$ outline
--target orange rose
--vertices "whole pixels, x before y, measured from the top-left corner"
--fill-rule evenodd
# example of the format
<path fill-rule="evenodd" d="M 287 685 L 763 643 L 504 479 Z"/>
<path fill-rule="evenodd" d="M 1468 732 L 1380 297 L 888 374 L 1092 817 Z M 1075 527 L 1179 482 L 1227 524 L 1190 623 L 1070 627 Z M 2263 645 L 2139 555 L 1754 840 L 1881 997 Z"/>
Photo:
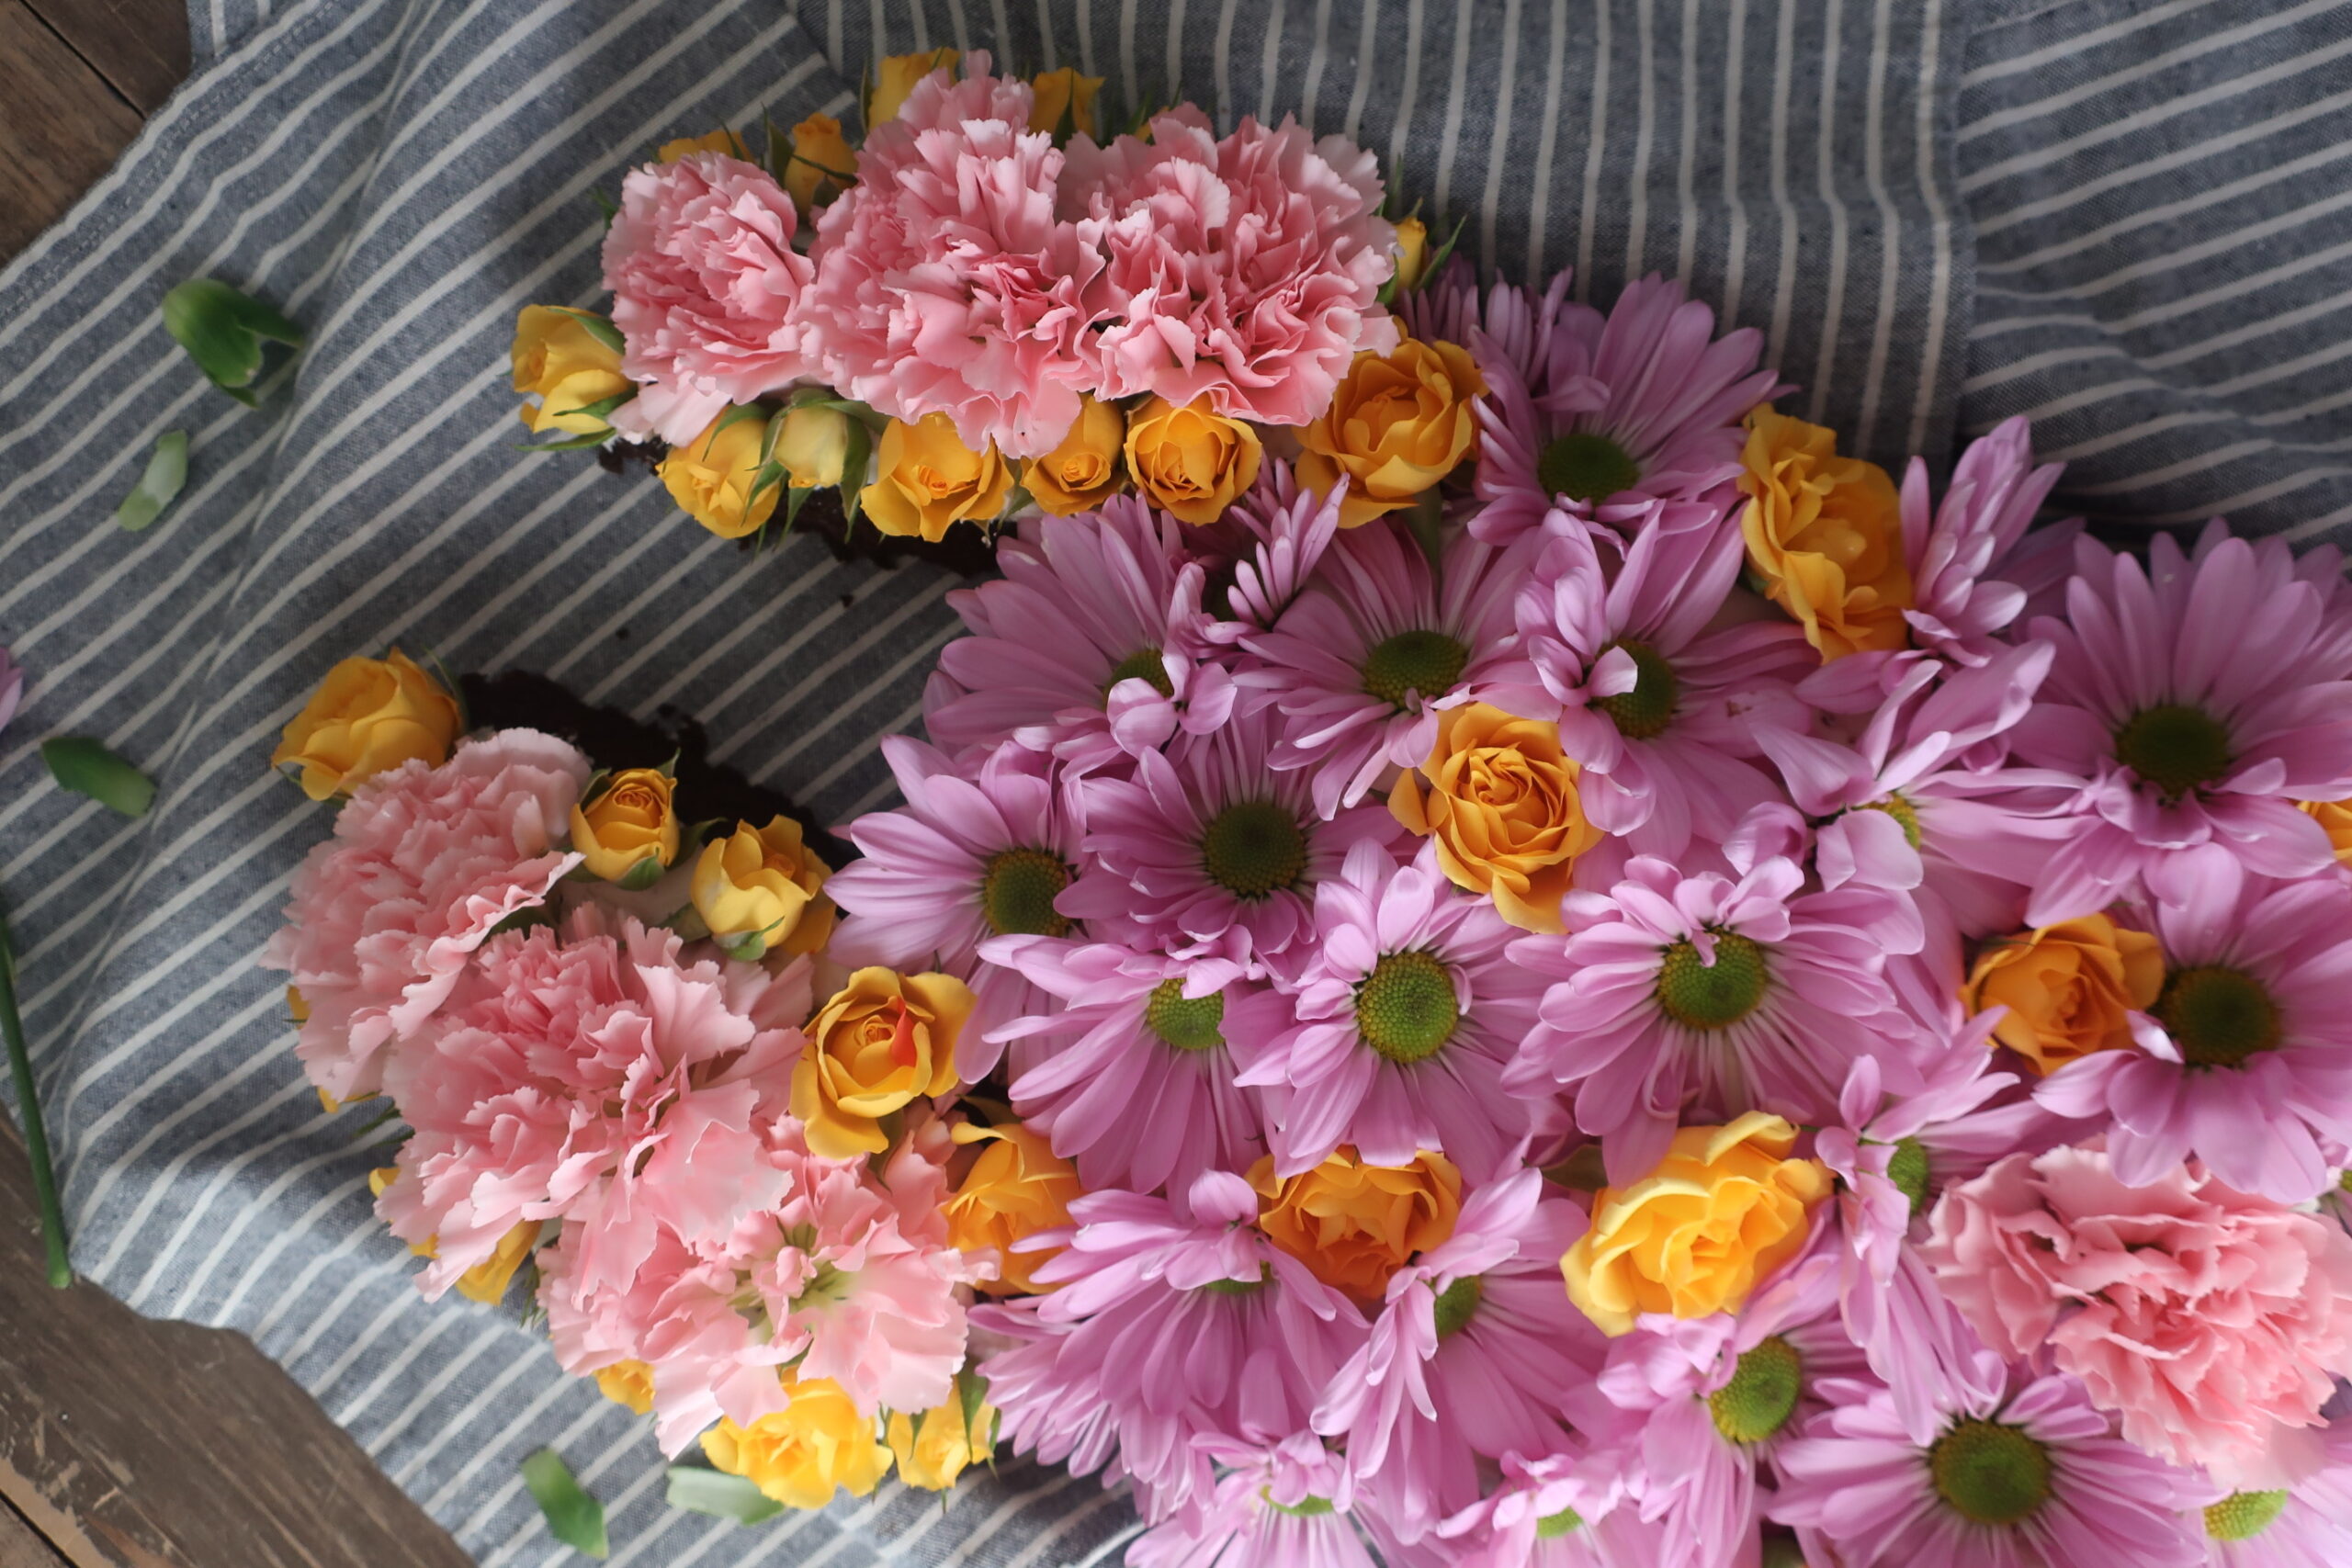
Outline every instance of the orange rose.
<path fill-rule="evenodd" d="M 2090 1054 L 2132 1046 L 2129 1014 L 2154 1006 L 2163 987 L 2165 965 L 2156 936 L 2120 926 L 2105 914 L 2094 914 L 1994 942 L 1981 952 L 1963 989 L 1963 999 L 1972 1011 L 1997 1006 L 2007 1010 L 1994 1029 L 1995 1038 L 2026 1059 L 2035 1072 L 2045 1075 Z"/>
<path fill-rule="evenodd" d="M 977 1287 L 988 1294 L 1033 1293 L 1046 1288 L 1035 1283 L 1034 1272 L 1059 1251 L 1014 1251 L 1012 1244 L 1033 1234 L 1069 1224 L 1068 1205 L 1082 1192 L 1072 1165 L 1055 1155 L 1045 1138 L 1017 1122 L 988 1126 L 964 1122 L 952 1134 L 956 1144 L 984 1145 L 943 1210 L 951 1244 L 965 1252 L 995 1252 L 999 1261 L 998 1278 Z"/>
<path fill-rule="evenodd" d="M 1014 482 L 1012 470 L 992 441 L 984 454 L 965 446 L 947 414 L 933 412 L 912 425 L 893 419 L 878 443 L 876 481 L 859 492 L 864 512 L 882 534 L 918 536 L 936 544 L 957 521 L 988 524 L 1001 514 Z"/>
<path fill-rule="evenodd" d="M 1442 1155 L 1425 1150 L 1403 1168 L 1363 1164 L 1352 1148 L 1344 1145 L 1314 1168 L 1288 1178 L 1275 1178 L 1272 1158 L 1260 1158 L 1248 1176 L 1261 1198 L 1260 1227 L 1275 1245 L 1305 1264 L 1318 1280 L 1367 1303 L 1381 1301 L 1391 1276 L 1418 1254 L 1442 1245 L 1453 1234 L 1460 1211 L 1461 1177 L 1457 1168 Z"/>
<path fill-rule="evenodd" d="M 792 1079 L 791 1113 L 804 1122 L 808 1148 L 824 1158 L 847 1159 L 885 1152 L 890 1142 L 879 1124 L 882 1118 L 902 1110 L 916 1099 L 942 1095 L 957 1083 L 954 1049 L 975 1003 L 965 983 L 944 974 L 899 975 L 881 966 L 854 971 L 845 987 L 821 1008 L 807 1028 L 808 1042 Z"/>
<path fill-rule="evenodd" d="M 1607 836 L 1589 823 L 1581 810 L 1578 763 L 1564 755 L 1555 724 L 1519 717 L 1484 703 L 1440 711 L 1435 744 L 1422 770 L 1401 774 L 1390 793 L 1391 813 L 1410 831 L 1434 840 L 1440 866 L 1455 885 L 1491 896 L 1498 914 L 1514 926 L 1532 931 L 1561 931 L 1560 901 L 1569 887 L 1577 858 Z"/>
<path fill-rule="evenodd" d="M 1083 394 L 1080 413 L 1061 443 L 1051 451 L 1027 463 L 1023 471 L 1023 482 L 1042 510 L 1052 515 L 1069 515 L 1095 508 L 1119 490 L 1125 478 L 1121 460 L 1125 422 L 1117 404 L 1102 402 Z"/>
<path fill-rule="evenodd" d="M 274 768 L 298 767 L 303 793 L 315 801 L 347 793 L 370 778 L 416 759 L 436 767 L 447 761 L 462 724 L 458 704 L 439 682 L 395 647 L 383 660 L 354 656 L 333 666 L 300 712 L 287 724 L 270 761 Z"/>
<path fill-rule="evenodd" d="M 1855 651 L 1901 649 L 1908 645 L 1908 627 L 1902 614 L 1913 604 L 1913 588 L 1901 541 L 1898 494 L 1887 473 L 1873 464 L 1835 456 L 1836 433 L 1760 407 L 1750 413 L 1740 488 L 1751 499 L 1741 518 L 1750 566 L 1764 583 L 1767 595 L 1799 623 L 1825 662 Z"/>
<path fill-rule="evenodd" d="M 1125 444 L 1127 468 L 1140 491 L 1156 507 L 1191 525 L 1213 524 L 1255 481 L 1263 457 L 1259 434 L 1247 423 L 1216 413 L 1204 398 L 1180 408 L 1155 395 L 1135 412 L 1128 423 Z"/>
<path fill-rule="evenodd" d="M 1449 342 L 1425 343 L 1408 338 L 1387 355 L 1358 353 L 1322 417 L 1299 429 L 1298 482 L 1305 488 L 1327 494 L 1344 475 L 1349 486 L 1341 504 L 1341 525 L 1351 528 L 1408 503 L 1438 484 L 1474 450 L 1478 434 L 1472 403 L 1487 388 L 1467 351 Z"/>
<path fill-rule="evenodd" d="M 2329 837 L 2336 858 L 2341 863 L 2352 865 L 2352 799 L 2333 802 L 2300 802 L 2299 807 L 2317 819 Z"/>
<path fill-rule="evenodd" d="M 790 152 L 782 181 L 803 218 L 854 180 L 855 155 L 842 134 L 839 120 L 819 112 L 806 118 L 790 131 Z"/>

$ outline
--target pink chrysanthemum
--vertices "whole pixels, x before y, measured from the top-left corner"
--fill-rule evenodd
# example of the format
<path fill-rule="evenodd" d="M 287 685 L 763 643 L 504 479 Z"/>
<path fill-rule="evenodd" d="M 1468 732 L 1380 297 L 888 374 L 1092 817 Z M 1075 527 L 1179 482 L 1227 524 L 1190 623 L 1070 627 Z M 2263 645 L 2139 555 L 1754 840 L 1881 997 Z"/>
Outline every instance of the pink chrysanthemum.
<path fill-rule="evenodd" d="M 1008 739 L 1054 754 L 1079 773 L 1162 745 L 1179 729 L 1200 735 L 1222 726 L 1232 708 L 1235 691 L 1225 667 L 1209 660 L 1202 602 L 1205 569 L 1186 558 L 1176 523 L 1134 496 L 1112 497 L 1097 513 L 1045 518 L 999 543 L 996 559 L 1003 578 L 947 596 L 972 635 L 947 643 L 925 694 L 925 725 L 933 741 L 958 756 L 992 749 Z"/>
<path fill-rule="evenodd" d="M 1035 1276 L 1051 1293 L 976 1310 L 974 1324 L 1014 1340 L 983 1364 L 1007 1442 L 1046 1463 L 1135 1481 L 1147 1520 L 1157 1523 L 1181 1512 L 1196 1524 L 1216 1495 L 1213 1438 L 1264 1447 L 1305 1430 L 1317 1397 L 1360 1342 L 1365 1327 L 1358 1309 L 1255 1229 L 1259 1197 L 1241 1176 L 1210 1171 L 1175 1200 L 1120 1192 L 1092 1193 L 1071 1203 L 1072 1229 L 1038 1233 L 1023 1247 L 1063 1247 Z"/>
<path fill-rule="evenodd" d="M 2314 1198 L 2330 1180 L 2333 1151 L 2352 1145 L 2352 888 L 2333 876 L 2282 883 L 2252 874 L 2220 845 L 2208 845 L 2168 861 L 2151 913 L 2167 965 L 2165 985 L 2152 1011 L 2131 1018 L 2136 1049 L 2100 1052 L 2067 1064 L 2041 1082 L 2036 1097 L 2060 1115 L 2106 1120 L 2108 1151 L 2118 1177 L 2132 1186 L 2155 1182 L 2193 1154 L 2227 1185 L 2290 1203 Z"/>
<path fill-rule="evenodd" d="M 2338 1568 L 2352 1558 L 2352 1422 L 2340 1420 L 2321 1438 L 2322 1459 L 2319 1470 L 2286 1487 L 2235 1493 L 2205 1507 L 2201 1515 L 2207 1568 Z"/>
<path fill-rule="evenodd" d="M 570 744 L 535 730 L 509 729 L 464 744 L 438 769 L 415 760 L 365 782 L 336 817 L 333 840 L 314 849 L 292 878 L 285 928 L 272 937 L 261 963 L 288 973 L 310 1010 L 296 1047 L 314 1085 L 339 1100 L 380 1089 L 385 1047 L 416 1032 L 446 1000 L 472 953 L 503 919 L 539 905 L 581 856 L 560 849 L 570 811 L 590 776 L 586 760 Z"/>
<path fill-rule="evenodd" d="M 1138 756 L 1133 780 L 1097 776 L 1078 780 L 1071 790 L 1083 806 L 1089 863 L 1058 904 L 1064 914 L 1180 960 L 1220 959 L 1250 970 L 1293 977 L 1311 956 L 1315 889 L 1336 873 L 1350 845 L 1361 840 L 1393 841 L 1401 832 L 1385 806 L 1362 806 L 1326 822 L 1315 809 L 1303 774 L 1270 770 L 1278 721 L 1270 713 L 1237 713 L 1222 728 L 1204 736 L 1181 736 L 1163 752 Z"/>
<path fill-rule="evenodd" d="M 1315 579 L 1322 558 L 1337 540 L 1346 485 L 1343 478 L 1326 494 L 1300 489 L 1292 464 L 1271 457 L 1261 467 L 1257 481 L 1218 522 L 1187 531 L 1185 546 L 1212 564 L 1212 579 L 1230 576 L 1222 608 L 1229 619 L 1210 622 L 1205 630 L 1212 642 L 1233 647 L 1250 633 L 1272 628 Z"/>
<path fill-rule="evenodd" d="M 1769 1515 L 1796 1528 L 1809 1559 L 1861 1568 L 2195 1568 L 2202 1548 L 2179 1511 L 2212 1501 L 2216 1489 L 2116 1437 L 2074 1378 L 1994 1368 L 1974 1382 L 1996 1392 L 1940 1389 L 1935 1397 L 1941 1417 L 1935 1438 L 1923 1444 L 1907 1437 L 1885 1387 L 1856 1381 L 1832 1381 L 1821 1390 L 1830 1404 L 1778 1457 L 1781 1481 Z"/>
<path fill-rule="evenodd" d="M 1349 1469 L 1360 1495 L 1377 1495 L 1384 1529 L 1400 1540 L 1416 1542 L 1480 1499 L 1480 1461 L 1553 1452 L 1566 1441 L 1570 1394 L 1598 1373 L 1605 1354 L 1601 1337 L 1559 1288 L 1559 1258 L 1584 1230 L 1584 1213 L 1566 1199 L 1546 1195 L 1541 1172 L 1524 1168 L 1476 1192 L 1464 1203 L 1452 1236 L 1393 1276 L 1369 1338 L 1333 1380 L 1314 1414 L 1316 1429 L 1345 1439 Z"/>
<path fill-rule="evenodd" d="M 1457 255 L 1433 278 L 1398 299 L 1394 307 L 1406 334 L 1420 341 L 1450 342 L 1467 347 L 1490 385 L 1501 375 L 1524 387 L 1541 379 L 1572 277 L 1571 268 L 1558 271 L 1540 296 L 1497 276 L 1481 295 L 1476 284 L 1477 269 L 1466 257 Z"/>
<path fill-rule="evenodd" d="M 1106 288 L 1099 221 L 1065 221 L 1055 214 L 1065 159 L 1050 135 L 1027 130 L 1035 95 L 1025 83 L 991 77 L 988 54 L 973 51 L 964 81 L 937 70 L 914 87 L 896 118 L 872 129 L 857 154 L 857 180 L 818 217 L 814 270 L 798 314 L 807 353 L 839 390 L 910 423 L 933 411 L 949 415 L 966 445 L 983 451 L 992 440 L 1008 457 L 1031 457 L 1051 451 L 1066 435 L 1093 379 L 1085 359 L 1091 330 L 1120 299 Z"/>
<path fill-rule="evenodd" d="M 1916 645 L 1961 664 L 1980 665 L 2004 651 L 1998 635 L 2014 623 L 2036 595 L 2064 580 L 2072 542 L 2083 527 L 2078 519 L 2026 532 L 2063 471 L 2064 465 L 2033 466 L 2029 421 L 2016 415 L 1969 446 L 1955 466 L 1942 502 L 1931 510 L 1927 462 L 1915 457 L 1905 476 L 1900 501 L 1902 536 L 1913 585 L 1914 607 L 1905 612 Z"/>
<path fill-rule="evenodd" d="M 1048 759 L 1010 741 L 995 749 L 968 778 L 936 750 L 906 737 L 889 737 L 881 746 L 908 805 L 859 818 L 845 831 L 865 856 L 829 879 L 825 891 L 847 915 L 828 947 L 832 959 L 852 967 L 878 964 L 906 971 L 935 967 L 967 979 L 977 998 L 974 1016 L 957 1043 L 957 1069 L 966 1082 L 977 1081 L 994 1067 L 1002 1047 L 989 1033 L 1013 1018 L 1049 1010 L 1050 1001 L 1014 971 L 978 961 L 978 944 L 991 934 L 1069 935 L 1079 929 L 1066 899 L 1079 857 L 1080 829 L 1068 797 L 1048 776 Z"/>
<path fill-rule="evenodd" d="M 2075 829 L 2038 877 L 2026 917 L 2036 927 L 2098 910 L 2173 856 L 2208 842 L 2224 845 L 2256 872 L 2278 878 L 2312 874 L 2333 863 L 2326 834 L 2294 802 L 2352 796 L 2352 664 L 2331 642 L 2322 598 L 2282 542 L 2229 539 L 2216 523 L 2188 558 L 2167 535 L 2150 543 L 2148 567 L 2087 539 L 2078 541 L 2065 620 L 2036 619 L 2031 635 L 2056 644 L 2057 656 L 2034 709 L 2013 733 L 2019 760 L 2065 776 L 2071 789 L 2055 811 Z"/>
<path fill-rule="evenodd" d="M 1729 503 L 1715 494 L 1740 472 L 1744 417 L 1785 389 L 1772 371 L 1755 368 L 1764 338 L 1747 327 L 1714 339 L 1714 315 L 1706 305 L 1687 299 L 1683 284 L 1652 276 L 1627 286 L 1607 316 L 1586 305 L 1545 301 L 1538 319 L 1544 330 L 1527 357 L 1532 371 L 1523 378 L 1511 369 L 1510 353 L 1487 355 L 1488 391 L 1477 409 L 1484 431 L 1476 489 L 1487 504 L 1473 527 L 1501 544 L 1540 525 L 1555 509 L 1621 527 L 1637 521 L 1640 502 L 1660 499 Z"/>
<path fill-rule="evenodd" d="M 1592 1476 L 1589 1466 L 1569 1453 L 1551 1453 L 1531 1461 L 1513 1454 L 1502 1460 L 1502 1482 L 1488 1497 L 1442 1524 L 1437 1543 L 1453 1549 L 1448 1568 L 1657 1568 L 1666 1562 L 1663 1526 L 1643 1519 L 1620 1483 Z"/>
<path fill-rule="evenodd" d="M 1357 351 L 1393 349 L 1397 333 L 1376 296 L 1393 270 L 1394 228 L 1377 214 L 1384 196 L 1377 158 L 1340 135 L 1316 140 L 1288 118 L 1272 130 L 1249 118 L 1220 141 L 1199 110 L 1181 105 L 1151 118 L 1148 141 L 1123 135 L 1104 148 L 1081 136 L 1070 143 L 1063 211 L 1101 223 L 1111 321 L 1087 346 L 1105 399 L 1154 393 L 1180 406 L 1204 397 L 1222 414 L 1282 425 L 1303 425 L 1321 414 Z"/>
<path fill-rule="evenodd" d="M 1245 1171 L 1267 1151 L 1256 1098 L 1236 1086 L 1232 1042 L 1265 1039 L 1291 1023 L 1291 1004 L 1277 992 L 1242 980 L 1238 965 L 1219 960 L 1190 962 L 1109 944 L 1083 944 L 1041 937 L 1005 937 L 982 944 L 986 960 L 1015 969 L 1064 1005 L 1054 1014 L 1016 1020 L 998 1031 L 1008 1040 L 1032 1042 L 1025 1054 L 1035 1063 L 1011 1082 L 1010 1095 L 1025 1125 L 1048 1138 L 1056 1153 L 1075 1162 L 1082 1186 L 1091 1190 L 1188 1191 L 1194 1178 L 1211 1169 Z"/>
<path fill-rule="evenodd" d="M 1438 710 L 1465 700 L 1471 693 L 1462 677 L 1475 652 L 1494 648 L 1511 634 L 1519 573 L 1506 568 L 1504 553 L 1459 530 L 1448 542 L 1436 573 L 1418 544 L 1395 523 L 1383 518 L 1346 533 L 1324 558 L 1317 579 L 1272 629 L 1245 636 L 1241 644 L 1258 660 L 1236 679 L 1283 714 L 1283 738 L 1269 757 L 1272 768 L 1307 771 L 1317 808 L 1327 818 L 1360 801 L 1386 770 L 1423 763 L 1435 738 Z"/>
<path fill-rule="evenodd" d="M 1150 1529 L 1127 1549 L 1128 1568 L 1375 1568 L 1375 1562 L 1347 1512 L 1345 1463 L 1312 1434 L 1301 1431 L 1270 1447 L 1203 1438 L 1199 1445 L 1223 1472 L 1198 1519 L 1172 1519 Z"/>

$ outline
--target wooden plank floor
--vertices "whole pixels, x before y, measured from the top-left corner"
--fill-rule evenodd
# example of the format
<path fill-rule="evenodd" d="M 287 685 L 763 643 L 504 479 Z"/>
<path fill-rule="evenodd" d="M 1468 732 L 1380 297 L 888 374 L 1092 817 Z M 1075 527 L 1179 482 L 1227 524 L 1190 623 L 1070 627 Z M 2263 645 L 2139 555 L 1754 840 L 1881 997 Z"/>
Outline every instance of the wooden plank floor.
<path fill-rule="evenodd" d="M 0 1113 L 0 1568 L 465 1568 L 467 1555 L 387 1479 L 286 1374 L 241 1336 L 140 1318 L 88 1283 L 56 1292 L 45 1282 L 28 1167 L 14 1126 Z M 187 72 L 184 0 L 0 0 L 0 262 L 18 252 L 105 172 Z"/>

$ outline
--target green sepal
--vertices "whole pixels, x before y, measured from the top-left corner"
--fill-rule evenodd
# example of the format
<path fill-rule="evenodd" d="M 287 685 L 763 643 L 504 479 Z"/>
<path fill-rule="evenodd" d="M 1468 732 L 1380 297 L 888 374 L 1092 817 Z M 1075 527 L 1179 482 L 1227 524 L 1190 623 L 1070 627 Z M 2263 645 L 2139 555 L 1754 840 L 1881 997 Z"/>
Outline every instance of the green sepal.
<path fill-rule="evenodd" d="M 1466 222 L 1466 215 L 1458 219 L 1452 231 L 1439 248 L 1426 259 L 1419 278 L 1415 287 L 1416 293 L 1433 279 L 1453 254 Z"/>
<path fill-rule="evenodd" d="M 1408 530 L 1425 556 L 1433 573 L 1441 570 L 1443 552 L 1443 501 L 1438 490 L 1434 487 L 1417 496 L 1404 513 Z"/>
<path fill-rule="evenodd" d="M 600 211 L 605 225 L 608 228 L 617 215 L 618 206 L 600 188 L 592 188 L 588 194 Z"/>
<path fill-rule="evenodd" d="M 54 780 L 62 787 L 85 795 L 131 819 L 145 816 L 153 801 L 157 787 L 148 776 L 97 740 L 85 736 L 55 737 L 42 742 L 40 750 Z"/>
<path fill-rule="evenodd" d="M 769 412 L 763 404 L 753 402 L 733 405 L 718 418 L 710 434 L 712 437 L 746 420 L 766 418 Z"/>
<path fill-rule="evenodd" d="M 537 1502 L 552 1536 L 592 1558 L 603 1559 L 610 1553 L 603 1506 L 579 1484 L 568 1464 L 551 1449 L 542 1449 L 523 1460 L 520 1469 L 524 1481 Z"/>
<path fill-rule="evenodd" d="M 250 389 L 262 366 L 264 342 L 276 342 L 299 350 L 306 341 L 302 329 L 271 308 L 217 280 L 198 277 L 176 286 L 163 298 L 162 313 L 166 330 L 186 349 L 212 384 L 248 408 L 258 406 L 256 395 Z"/>
<path fill-rule="evenodd" d="M 669 1466 L 667 1499 L 671 1506 L 751 1526 L 783 1514 L 786 1506 L 766 1495 L 747 1477 L 729 1474 L 707 1466 L 679 1463 Z"/>
<path fill-rule="evenodd" d="M 779 921 L 759 931 L 724 935 L 712 934 L 711 940 L 729 957 L 741 962 L 756 963 L 764 955 L 767 946 L 765 932 Z"/>
<path fill-rule="evenodd" d="M 551 306 L 547 308 L 571 317 L 580 321 L 599 343 L 616 353 L 625 352 L 626 342 L 618 328 L 605 315 L 576 308 L 559 306 Z"/>
<path fill-rule="evenodd" d="M 653 886 L 668 869 L 658 855 L 648 855 L 639 861 L 612 884 L 618 889 L 629 892 L 641 891 Z"/>
<path fill-rule="evenodd" d="M 1589 1143 L 1580 1146 L 1555 1164 L 1543 1168 L 1541 1174 L 1547 1182 L 1570 1190 L 1589 1193 L 1598 1192 L 1608 1185 L 1601 1145 Z"/>
<path fill-rule="evenodd" d="M 635 387 L 628 390 L 591 403 L 553 412 L 559 417 L 583 414 L 601 419 L 605 418 L 621 407 L 635 400 L 638 394 Z"/>
<path fill-rule="evenodd" d="M 158 437 L 140 481 L 117 507 L 114 519 L 125 531 L 139 532 L 150 525 L 184 487 L 187 468 L 188 435 L 184 430 L 170 430 Z"/>
<path fill-rule="evenodd" d="M 844 518 L 844 535 L 858 520 L 861 511 L 862 491 L 871 457 L 871 431 L 862 421 L 853 420 L 846 440 L 839 489 Z"/>
<path fill-rule="evenodd" d="M 527 454 L 557 453 L 603 446 L 613 438 L 615 433 L 608 427 L 601 432 L 587 434 L 548 443 L 512 443 L 512 449 Z"/>
<path fill-rule="evenodd" d="M 980 1410 L 986 1405 L 989 1390 L 989 1381 L 976 1371 L 967 1369 L 956 1375 L 955 1382 L 965 1433 L 969 1443 L 973 1426 Z M 995 1421 L 991 1421 L 989 1448 L 992 1456 Z"/>

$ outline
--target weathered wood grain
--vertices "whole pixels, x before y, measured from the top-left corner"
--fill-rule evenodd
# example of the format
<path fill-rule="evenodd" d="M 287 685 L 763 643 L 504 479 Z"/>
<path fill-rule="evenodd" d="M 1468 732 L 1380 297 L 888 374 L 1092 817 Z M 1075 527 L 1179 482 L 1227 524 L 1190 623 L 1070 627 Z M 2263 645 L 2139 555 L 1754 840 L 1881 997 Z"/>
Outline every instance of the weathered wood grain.
<path fill-rule="evenodd" d="M 0 1568 L 68 1568 L 67 1562 L 54 1549 L 4 1501 L 0 1501 Z"/>
<path fill-rule="evenodd" d="M 68 207 L 80 193 L 102 175 L 141 127 L 141 116 L 21 0 L 0 0 L 0 260 L 17 254 Z"/>
<path fill-rule="evenodd" d="M 190 62 L 185 0 L 24 0 L 27 5 L 125 101 L 142 116 L 154 113 L 187 74 Z"/>

